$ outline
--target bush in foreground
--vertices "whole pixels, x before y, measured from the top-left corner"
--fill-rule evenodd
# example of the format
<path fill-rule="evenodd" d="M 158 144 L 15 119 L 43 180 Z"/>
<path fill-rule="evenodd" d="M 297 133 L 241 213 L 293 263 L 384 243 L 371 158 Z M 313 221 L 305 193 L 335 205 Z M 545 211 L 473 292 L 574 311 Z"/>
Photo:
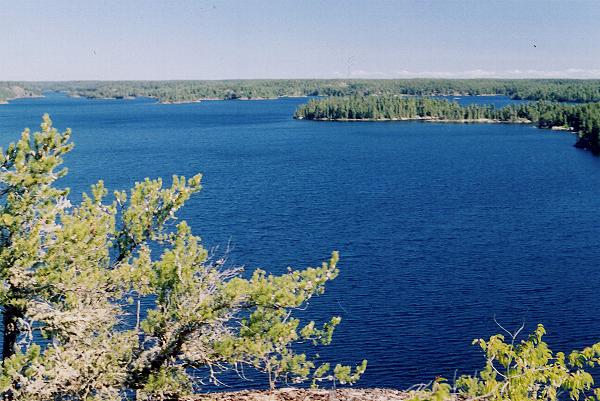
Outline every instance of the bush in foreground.
<path fill-rule="evenodd" d="M 444 378 L 439 378 L 429 385 L 418 386 L 409 391 L 409 398 L 416 401 L 421 400 L 441 401 L 450 399 L 504 401 L 525 401 L 542 400 L 551 401 L 568 399 L 573 400 L 585 399 L 590 401 L 600 399 L 600 388 L 594 388 L 593 376 L 584 369 L 598 366 L 600 362 L 600 342 L 581 351 L 572 351 L 568 356 L 561 352 L 554 354 L 542 338 L 546 331 L 541 323 L 532 334 L 525 340 L 518 342 L 516 340 L 523 327 L 513 334 L 501 327 L 507 334 L 508 340 L 501 334 L 494 335 L 487 341 L 480 339 L 473 340 L 473 344 L 479 345 L 485 354 L 485 368 L 476 376 L 460 376 L 452 386 Z"/>
<path fill-rule="evenodd" d="M 201 369 L 217 384 L 220 371 L 250 366 L 266 373 L 271 387 L 283 380 L 294 382 L 332 380 L 344 383 L 354 383 L 366 367 L 366 361 L 354 369 L 339 365 L 330 370 L 328 364 L 318 365 L 304 353 L 298 353 L 293 345 L 301 341 L 328 345 L 340 319 L 336 316 L 320 327 L 313 322 L 302 324 L 293 314 L 312 297 L 323 293 L 326 283 L 338 276 L 338 254 L 334 252 L 330 260 L 318 267 L 291 271 L 278 277 L 257 269 L 248 279 L 241 277 L 241 269 L 224 267 L 223 259 L 212 259 L 184 221 L 174 225 L 177 210 L 201 187 L 200 175 L 187 179 L 175 176 L 170 187 L 165 187 L 160 179 L 136 183 L 129 193 L 116 191 L 113 201 L 106 201 L 107 190 L 100 180 L 76 207 L 70 204 L 67 190 L 56 188 L 55 181 L 67 173 L 61 167 L 63 155 L 71 150 L 70 130 L 59 134 L 46 114 L 40 131 L 32 136 L 27 129 L 19 140 L 0 153 L 0 303 L 3 308 L 3 359 L 0 371 L 0 389 L 5 399 L 24 401 L 59 400 L 120 400 L 132 395 L 139 399 L 172 399 L 191 393 L 196 385 L 193 374 Z M 148 310 L 141 310 L 141 299 L 150 300 L 152 305 Z"/>

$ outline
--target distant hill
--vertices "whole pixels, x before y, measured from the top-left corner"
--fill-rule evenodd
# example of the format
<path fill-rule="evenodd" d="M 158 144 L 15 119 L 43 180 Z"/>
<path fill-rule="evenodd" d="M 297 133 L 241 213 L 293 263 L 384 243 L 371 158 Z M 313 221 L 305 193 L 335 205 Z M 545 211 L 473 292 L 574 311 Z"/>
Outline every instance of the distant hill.
<path fill-rule="evenodd" d="M 259 79 L 257 80 L 219 80 L 139 81 L 77 81 L 55 82 L 0 82 L 0 99 L 7 99 L 39 95 L 45 91 L 61 91 L 73 96 L 91 98 L 123 98 L 146 97 L 154 98 L 163 103 L 178 103 L 193 102 L 210 99 L 234 100 L 239 99 L 264 99 L 295 96 L 317 96 L 334 97 L 359 95 L 398 96 L 409 95 L 424 96 L 449 95 L 453 96 L 468 95 L 504 95 L 514 99 L 539 100 L 554 102 L 575 102 L 579 103 L 600 102 L 600 80 L 545 79 L 353 79 Z"/>
<path fill-rule="evenodd" d="M 4 103 L 11 99 L 27 97 L 32 97 L 41 95 L 41 92 L 39 90 L 32 88 L 25 84 L 16 82 L 0 82 L 0 103 Z"/>
<path fill-rule="evenodd" d="M 541 100 L 556 102 L 574 102 L 583 103 L 600 101 L 600 80 L 542 79 L 427 79 L 300 79 L 216 80 L 194 81 L 190 80 L 168 81 L 81 81 L 59 82 L 27 82 L 25 87 L 35 91 L 63 91 L 72 96 L 91 98 L 122 98 L 145 97 L 155 98 L 161 103 L 180 103 L 211 99 L 233 100 L 238 99 L 263 99 L 292 96 L 404 95 L 426 96 L 437 95 L 505 95 L 514 99 Z"/>

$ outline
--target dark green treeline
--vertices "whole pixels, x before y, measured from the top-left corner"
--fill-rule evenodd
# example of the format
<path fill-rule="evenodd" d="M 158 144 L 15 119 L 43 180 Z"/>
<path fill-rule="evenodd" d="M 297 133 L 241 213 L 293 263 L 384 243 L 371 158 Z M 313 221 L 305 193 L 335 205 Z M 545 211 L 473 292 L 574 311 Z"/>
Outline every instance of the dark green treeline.
<path fill-rule="evenodd" d="M 538 79 L 386 79 L 377 80 L 357 79 L 283 79 L 273 80 L 264 79 L 260 80 L 241 80 L 195 81 L 191 80 L 171 81 L 82 81 L 60 82 L 27 82 L 27 88 L 38 93 L 48 90 L 64 91 L 72 95 L 93 98 L 106 98 L 149 97 L 155 98 L 162 102 L 187 102 L 205 99 L 249 99 L 272 98 L 286 96 L 338 96 L 361 95 L 413 95 L 424 96 L 447 95 L 506 95 L 513 99 L 544 100 L 550 101 L 589 102 L 600 101 L 600 80 Z"/>
<path fill-rule="evenodd" d="M 541 102 L 534 102 L 497 108 L 491 105 L 477 105 L 461 106 L 457 103 L 441 99 L 422 97 L 376 96 L 353 96 L 349 97 L 334 97 L 312 100 L 296 109 L 294 117 L 298 119 L 321 120 L 385 120 L 422 119 L 463 122 L 471 122 L 484 121 L 514 123 L 532 123 L 541 128 L 549 128 L 556 127 L 573 130 L 579 133 L 579 140 L 577 146 L 590 149 L 596 153 L 600 152 L 600 103 L 572 104 Z"/>

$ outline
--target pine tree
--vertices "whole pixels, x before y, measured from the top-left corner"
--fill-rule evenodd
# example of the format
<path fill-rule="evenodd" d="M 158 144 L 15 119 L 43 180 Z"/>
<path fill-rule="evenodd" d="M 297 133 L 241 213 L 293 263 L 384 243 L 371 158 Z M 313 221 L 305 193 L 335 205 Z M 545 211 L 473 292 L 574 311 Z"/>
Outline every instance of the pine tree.
<path fill-rule="evenodd" d="M 59 401 L 123 400 L 127 394 L 135 394 L 138 400 L 175 398 L 191 392 L 194 386 L 193 373 L 199 369 L 208 371 L 213 382 L 218 382 L 218 373 L 231 367 L 247 365 L 267 373 L 272 387 L 282 378 L 298 381 L 331 379 L 352 384 L 366 368 L 366 361 L 354 370 L 339 366 L 330 372 L 327 365 L 320 366 L 307 354 L 297 352 L 293 345 L 300 341 L 328 344 L 340 319 L 336 316 L 319 327 L 312 321 L 303 325 L 293 314 L 312 297 L 323 293 L 326 284 L 338 275 L 338 254 L 334 251 L 330 260 L 317 267 L 291 271 L 278 277 L 257 269 L 249 278 L 241 278 L 241 269 L 229 266 L 220 258 L 212 258 L 185 222 L 176 223 L 176 213 L 192 195 L 201 189 L 201 176 L 186 178 L 175 176 L 169 187 L 160 179 L 139 181 L 129 192 L 115 192 L 113 201 L 107 201 L 108 192 L 101 181 L 91 187 L 90 194 L 84 194 L 81 204 L 74 206 L 68 201 L 68 191 L 55 186 L 57 180 L 67 173 L 61 167 L 63 155 L 71 150 L 70 131 L 59 134 L 46 114 L 39 133 L 23 132 L 21 139 L 1 153 L 0 166 L 1 203 L 0 300 L 4 312 L 3 359 L 0 371 L 0 389 L 5 399 L 24 401 Z M 152 304 L 144 315 L 140 305 L 143 298 Z"/>

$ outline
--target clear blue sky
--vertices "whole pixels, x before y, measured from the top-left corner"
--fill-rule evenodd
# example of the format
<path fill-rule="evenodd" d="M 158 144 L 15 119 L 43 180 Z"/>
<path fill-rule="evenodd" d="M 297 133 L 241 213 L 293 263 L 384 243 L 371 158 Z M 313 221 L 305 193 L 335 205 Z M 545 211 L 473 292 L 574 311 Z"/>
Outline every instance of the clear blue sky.
<path fill-rule="evenodd" d="M 326 0 L 218 1 L 121 0 L 117 1 L 57 0 L 50 1 L 0 0 L 0 80 L 147 79 L 302 78 L 398 78 L 420 76 L 453 77 L 584 77 L 600 78 L 600 0 L 502 0 L 342 1 Z"/>

